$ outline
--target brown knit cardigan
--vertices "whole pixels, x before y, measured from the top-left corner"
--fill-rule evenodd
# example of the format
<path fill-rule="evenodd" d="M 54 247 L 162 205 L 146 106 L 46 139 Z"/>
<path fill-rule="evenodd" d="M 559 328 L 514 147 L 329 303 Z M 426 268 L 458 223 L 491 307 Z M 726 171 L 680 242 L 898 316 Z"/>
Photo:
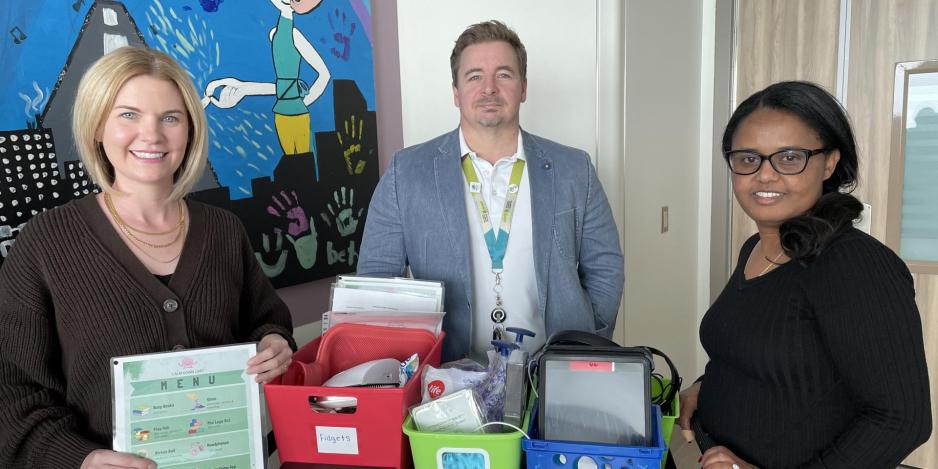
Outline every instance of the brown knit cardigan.
<path fill-rule="evenodd" d="M 258 265 L 242 224 L 229 212 L 189 200 L 190 226 L 176 270 L 167 286 L 145 269 L 112 227 L 92 195 L 35 216 L 22 231 L 0 271 L 0 468 L 77 468 L 91 450 L 110 447 L 112 428 L 110 357 L 243 342 L 257 341 L 269 332 L 284 335 L 295 350 L 290 313 Z"/>

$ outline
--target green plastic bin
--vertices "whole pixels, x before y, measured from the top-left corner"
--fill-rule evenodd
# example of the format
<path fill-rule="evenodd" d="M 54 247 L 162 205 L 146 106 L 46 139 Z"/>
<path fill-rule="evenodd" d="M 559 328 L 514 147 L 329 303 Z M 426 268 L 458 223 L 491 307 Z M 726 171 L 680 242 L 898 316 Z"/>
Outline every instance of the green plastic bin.
<path fill-rule="evenodd" d="M 472 467 L 482 469 L 520 469 L 522 452 L 520 440 L 524 435 L 519 431 L 504 433 L 438 433 L 422 432 L 416 429 L 412 419 L 409 415 L 402 425 L 403 431 L 409 438 L 415 469 L 447 469 L 451 467 Z"/>
<path fill-rule="evenodd" d="M 676 421 L 680 415 L 680 398 L 679 393 L 675 395 L 673 406 L 673 413 L 662 413 L 662 431 L 665 444 L 669 449 L 672 434 Z M 671 381 L 667 379 L 663 379 L 661 384 L 656 380 L 651 380 L 651 395 L 654 396 L 660 394 L 662 385 L 667 386 Z M 667 448 L 661 462 L 661 468 L 664 468 L 667 458 L 668 451 Z"/>

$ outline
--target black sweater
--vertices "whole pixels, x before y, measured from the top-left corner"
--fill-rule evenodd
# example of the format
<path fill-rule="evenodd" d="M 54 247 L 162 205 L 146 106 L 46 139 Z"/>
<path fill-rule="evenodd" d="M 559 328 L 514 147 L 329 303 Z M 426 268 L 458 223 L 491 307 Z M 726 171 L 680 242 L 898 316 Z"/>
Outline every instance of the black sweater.
<path fill-rule="evenodd" d="M 742 271 L 759 235 L 752 236 L 741 249 L 738 265 L 728 284 L 702 320 L 700 331 L 701 341 L 710 358 L 702 383 L 696 417 L 715 443 L 726 446 L 743 459 L 762 468 L 895 468 L 901 460 L 931 435 L 929 388 L 920 317 L 915 302 L 912 278 L 905 264 L 890 250 L 867 234 L 851 229 L 832 242 L 810 266 L 791 261 L 762 276 L 746 280 Z"/>

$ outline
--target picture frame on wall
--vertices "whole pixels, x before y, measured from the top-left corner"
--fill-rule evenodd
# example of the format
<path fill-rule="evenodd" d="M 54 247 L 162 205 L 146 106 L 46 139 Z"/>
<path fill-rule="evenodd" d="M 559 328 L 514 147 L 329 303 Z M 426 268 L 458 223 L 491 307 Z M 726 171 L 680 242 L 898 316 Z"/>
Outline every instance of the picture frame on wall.
<path fill-rule="evenodd" d="M 886 232 L 886 244 L 906 262 L 911 272 L 925 274 L 938 274 L 938 203 L 938 187 L 933 182 L 938 179 L 938 60 L 927 60 L 896 63 L 889 172 L 888 201 Z"/>

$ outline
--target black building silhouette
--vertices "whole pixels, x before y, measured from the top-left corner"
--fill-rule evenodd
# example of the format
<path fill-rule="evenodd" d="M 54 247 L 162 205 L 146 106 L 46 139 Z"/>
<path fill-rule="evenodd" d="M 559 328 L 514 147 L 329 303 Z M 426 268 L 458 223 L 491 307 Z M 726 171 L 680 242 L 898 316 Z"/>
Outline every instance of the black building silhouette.
<path fill-rule="evenodd" d="M 308 269 L 300 265 L 294 251 L 290 255 L 284 272 L 271 278 L 274 287 L 282 287 L 354 271 L 368 207 L 378 179 L 376 112 L 367 110 L 367 103 L 353 80 L 333 80 L 335 123 L 341 129 L 315 133 L 318 158 L 312 153 L 282 156 L 271 177 L 252 179 L 252 198 L 230 200 L 228 188 L 219 188 L 192 193 L 191 198 L 222 207 L 235 212 L 244 223 L 259 260 L 272 265 L 279 256 L 278 250 L 268 251 L 264 249 L 264 236 L 268 241 L 268 247 L 275 244 L 278 230 L 283 249 L 292 250 L 295 246 L 285 239 L 293 220 L 282 211 L 275 198 L 282 204 L 296 201 L 316 234 L 317 248 L 315 265 Z M 335 224 L 333 212 L 342 208 L 350 208 L 357 223 L 357 229 L 351 234 L 341 232 Z M 345 132 L 345 121 L 351 122 L 354 114 L 357 131 Z M 341 200 L 344 187 L 346 205 L 340 208 L 335 199 Z M 315 178 L 318 162 L 319 182 Z"/>
<path fill-rule="evenodd" d="M 71 130 L 71 110 L 77 94 L 78 83 L 92 63 L 104 55 L 122 46 L 148 47 L 135 21 L 122 2 L 110 0 L 96 0 L 91 6 L 87 13 L 82 27 L 56 83 L 49 100 L 40 118 L 39 127 L 54 129 L 59 149 L 58 160 L 61 166 L 66 162 L 79 160 Z M 195 186 L 196 190 L 211 189 L 219 186 L 213 169 L 209 164 L 203 176 Z"/>

